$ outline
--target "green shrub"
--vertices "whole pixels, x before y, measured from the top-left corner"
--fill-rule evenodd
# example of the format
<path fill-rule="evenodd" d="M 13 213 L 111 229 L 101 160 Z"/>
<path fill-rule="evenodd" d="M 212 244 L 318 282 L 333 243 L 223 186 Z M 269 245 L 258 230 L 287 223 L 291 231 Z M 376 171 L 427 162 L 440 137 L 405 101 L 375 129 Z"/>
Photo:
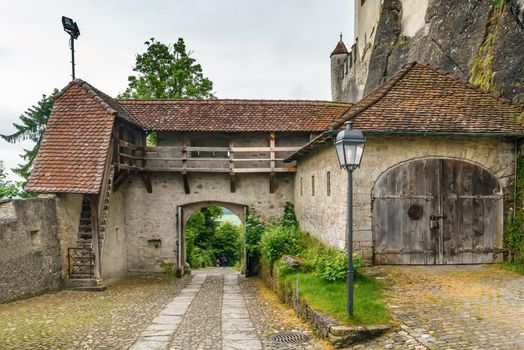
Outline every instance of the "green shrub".
<path fill-rule="evenodd" d="M 256 217 L 254 210 L 250 207 L 246 220 L 246 236 L 245 240 L 246 248 L 248 256 L 253 257 L 258 256 L 260 252 L 259 247 L 260 241 L 263 234 L 266 228 L 264 224 Z"/>
<path fill-rule="evenodd" d="M 191 268 L 196 269 L 209 266 L 215 266 L 215 255 L 213 250 L 207 249 L 203 249 L 198 246 L 194 246 L 191 253 L 187 258 L 189 264 Z"/>
<path fill-rule="evenodd" d="M 294 273 L 298 271 L 298 267 L 287 262 L 283 261 L 279 261 L 278 264 L 278 268 L 279 274 L 283 276 L 286 275 Z"/>
<path fill-rule="evenodd" d="M 261 238 L 260 245 L 261 254 L 268 260 L 271 265 L 280 258 L 283 254 L 296 255 L 301 251 L 300 239 L 301 241 L 301 232 L 296 228 L 290 228 L 279 225 L 275 225 L 268 228 Z"/>
<path fill-rule="evenodd" d="M 281 219 L 281 225 L 285 227 L 292 228 L 298 228 L 299 225 L 298 220 L 295 213 L 294 205 L 290 202 L 286 202 L 285 205 L 283 215 Z"/>
<path fill-rule="evenodd" d="M 164 272 L 166 274 L 173 277 L 177 277 L 177 272 L 174 266 L 174 263 L 167 261 L 161 261 L 160 264 L 160 266 Z"/>
<path fill-rule="evenodd" d="M 346 252 L 329 249 L 325 249 L 325 250 L 313 258 L 312 265 L 315 275 L 329 282 L 334 282 L 346 280 L 347 275 L 348 261 Z M 356 272 L 362 265 L 362 257 L 357 254 L 353 254 L 353 268 Z"/>

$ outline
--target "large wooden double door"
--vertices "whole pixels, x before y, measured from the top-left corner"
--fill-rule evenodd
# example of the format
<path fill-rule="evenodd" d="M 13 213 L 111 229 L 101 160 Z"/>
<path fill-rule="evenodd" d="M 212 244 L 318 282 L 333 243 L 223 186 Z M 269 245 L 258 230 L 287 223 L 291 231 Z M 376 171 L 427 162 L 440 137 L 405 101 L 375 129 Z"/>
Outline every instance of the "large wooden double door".
<path fill-rule="evenodd" d="M 502 261 L 503 198 L 499 183 L 494 175 L 480 167 L 464 161 L 451 159 L 423 159 L 405 163 L 393 168 L 379 178 L 373 190 L 373 205 L 372 209 L 374 244 L 374 263 L 379 264 L 472 264 Z"/>

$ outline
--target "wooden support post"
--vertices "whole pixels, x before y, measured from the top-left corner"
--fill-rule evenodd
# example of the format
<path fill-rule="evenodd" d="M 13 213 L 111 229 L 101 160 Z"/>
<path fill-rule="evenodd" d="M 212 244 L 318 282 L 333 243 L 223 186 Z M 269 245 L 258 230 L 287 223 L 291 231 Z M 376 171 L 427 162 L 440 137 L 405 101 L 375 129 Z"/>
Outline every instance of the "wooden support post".
<path fill-rule="evenodd" d="M 182 173 L 181 171 L 184 186 L 184 190 L 185 194 L 190 194 L 190 190 L 188 177 L 187 172 L 187 146 L 188 142 L 187 137 L 186 135 L 182 135 L 182 146 L 183 144 L 182 153 Z"/>
<path fill-rule="evenodd" d="M 269 189 L 270 193 L 274 193 L 276 189 L 275 172 L 275 153 L 276 137 L 275 132 L 271 132 L 270 135 L 270 168 L 271 170 L 269 176 Z"/>
<path fill-rule="evenodd" d="M 116 177 L 113 183 L 113 192 L 116 192 L 121 185 L 129 178 L 130 174 L 128 171 L 122 171 L 124 172 L 120 172 Z"/>
<path fill-rule="evenodd" d="M 98 195 L 91 195 L 90 198 L 91 218 L 92 226 L 92 248 L 95 258 L 94 275 L 95 279 L 101 279 L 101 259 L 100 254 L 101 250 L 99 232 L 98 207 L 98 202 L 99 198 Z"/>
<path fill-rule="evenodd" d="M 229 155 L 229 159 L 230 179 L 230 192 L 234 193 L 235 191 L 236 193 L 236 179 L 234 171 L 234 154 L 232 150 L 232 143 L 233 139 L 231 137 L 229 140 L 229 152 L 228 150 Z"/>
<path fill-rule="evenodd" d="M 148 193 L 152 193 L 152 188 L 151 173 L 146 171 L 142 172 L 142 178 L 146 187 L 146 189 Z"/>

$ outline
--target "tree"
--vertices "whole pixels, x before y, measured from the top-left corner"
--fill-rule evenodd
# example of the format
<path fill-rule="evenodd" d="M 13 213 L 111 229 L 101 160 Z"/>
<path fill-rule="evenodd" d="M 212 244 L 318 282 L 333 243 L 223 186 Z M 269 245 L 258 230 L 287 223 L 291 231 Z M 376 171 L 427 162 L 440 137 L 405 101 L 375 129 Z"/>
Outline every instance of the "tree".
<path fill-rule="evenodd" d="M 222 256 L 226 256 L 226 263 L 229 267 L 233 265 L 240 260 L 240 247 L 242 235 L 241 227 L 230 222 L 224 221 L 217 227 L 214 239 L 213 246 L 217 259 Z"/>
<path fill-rule="evenodd" d="M 3 161 L 0 161 L 0 200 L 7 199 L 15 198 L 21 196 L 21 190 L 14 182 L 7 180 L 7 174 L 6 174 Z"/>
<path fill-rule="evenodd" d="M 22 177 L 27 181 L 32 169 L 36 157 L 38 153 L 41 141 L 54 101 L 53 95 L 57 92 L 56 88 L 50 96 L 42 95 L 42 99 L 32 106 L 21 115 L 20 118 L 21 123 L 12 123 L 16 130 L 13 134 L 7 135 L 0 135 L 4 140 L 11 143 L 15 143 L 26 140 L 30 140 L 35 143 L 32 149 L 24 149 L 23 154 L 19 156 L 25 161 L 21 164 L 16 168 L 11 170 Z"/>
<path fill-rule="evenodd" d="M 173 46 L 156 41 L 152 38 L 144 43 L 147 47 L 146 52 L 136 55 L 136 61 L 133 71 L 138 72 L 137 76 L 133 75 L 128 77 L 128 88 L 118 97 L 123 98 L 148 99 L 207 99 L 216 97 L 212 94 L 213 83 L 203 75 L 201 65 L 196 63 L 196 60 L 190 57 L 192 52 L 187 52 L 185 42 L 181 37 Z"/>

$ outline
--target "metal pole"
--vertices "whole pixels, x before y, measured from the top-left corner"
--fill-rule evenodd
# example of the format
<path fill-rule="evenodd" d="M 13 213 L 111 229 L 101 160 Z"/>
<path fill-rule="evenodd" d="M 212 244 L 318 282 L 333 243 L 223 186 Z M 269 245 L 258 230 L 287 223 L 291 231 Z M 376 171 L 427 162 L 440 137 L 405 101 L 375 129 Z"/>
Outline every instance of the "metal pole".
<path fill-rule="evenodd" d="M 347 215 L 347 240 L 348 262 L 347 287 L 347 311 L 348 315 L 353 316 L 353 268 L 352 264 L 353 260 L 353 229 L 352 196 L 353 192 L 352 179 L 352 170 L 348 170 L 348 183 L 347 202 L 348 206 Z"/>
<path fill-rule="evenodd" d="M 72 62 L 72 80 L 75 80 L 75 59 L 74 52 L 75 54 L 74 45 L 74 39 L 72 34 L 70 37 L 70 45 L 71 49 L 72 59 L 71 64 Z"/>
<path fill-rule="evenodd" d="M 297 319 L 299 316 L 299 286 L 298 275 L 295 276 L 296 288 L 296 313 Z"/>

